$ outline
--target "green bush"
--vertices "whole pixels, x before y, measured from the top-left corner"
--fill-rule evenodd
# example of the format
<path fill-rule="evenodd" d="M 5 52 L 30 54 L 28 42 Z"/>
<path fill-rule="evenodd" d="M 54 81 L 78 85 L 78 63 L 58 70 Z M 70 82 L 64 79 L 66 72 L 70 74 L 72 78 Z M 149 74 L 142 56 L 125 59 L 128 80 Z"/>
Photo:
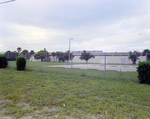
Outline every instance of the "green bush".
<path fill-rule="evenodd" d="M 150 62 L 139 62 L 139 66 L 137 67 L 138 77 L 140 83 L 145 83 L 150 84 Z"/>
<path fill-rule="evenodd" d="M 8 63 L 6 56 L 2 55 L 0 55 L 0 68 L 4 68 L 7 67 Z"/>
<path fill-rule="evenodd" d="M 26 65 L 26 61 L 25 57 L 21 56 L 19 56 L 16 61 L 17 69 L 18 70 L 25 70 Z"/>

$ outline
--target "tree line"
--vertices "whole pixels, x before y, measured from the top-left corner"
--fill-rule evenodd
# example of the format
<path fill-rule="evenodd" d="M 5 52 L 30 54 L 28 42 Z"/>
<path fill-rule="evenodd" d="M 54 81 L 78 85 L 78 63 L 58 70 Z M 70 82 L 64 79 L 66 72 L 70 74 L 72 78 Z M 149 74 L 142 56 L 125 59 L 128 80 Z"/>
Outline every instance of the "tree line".
<path fill-rule="evenodd" d="M 66 51 L 65 53 L 60 51 L 54 52 L 53 52 L 50 54 L 46 49 L 38 51 L 36 54 L 33 49 L 32 51 L 31 49 L 30 53 L 29 51 L 25 49 L 22 51 L 21 47 L 19 47 L 18 46 L 17 51 L 9 51 L 5 52 L 5 56 L 7 57 L 9 61 L 16 61 L 17 57 L 20 56 L 24 56 L 28 61 L 33 55 L 34 57 L 34 58 L 38 60 L 39 58 L 42 62 L 44 61 L 48 61 L 52 60 L 48 57 L 51 56 L 54 58 L 54 62 L 56 61 L 55 58 L 55 57 L 58 58 L 59 62 L 63 62 L 67 61 L 68 63 L 69 59 L 69 53 L 70 55 L 70 59 L 71 61 L 74 57 L 75 56 L 71 53 L 68 52 L 70 51 Z M 47 55 L 47 60 L 46 58 Z"/>
<path fill-rule="evenodd" d="M 142 53 L 141 53 L 137 51 L 132 52 L 131 50 L 129 53 L 129 57 L 128 57 L 130 61 L 131 59 L 132 63 L 132 64 L 136 64 L 136 61 L 139 60 L 140 55 L 141 56 L 146 56 L 147 54 L 147 61 L 150 61 L 150 50 L 149 49 L 145 49 L 145 51 L 144 49 Z"/>
<path fill-rule="evenodd" d="M 49 53 L 46 49 L 38 51 L 36 54 L 33 49 L 32 51 L 31 49 L 30 53 L 29 51 L 25 49 L 24 48 L 23 52 L 21 47 L 19 47 L 18 46 L 17 51 L 7 51 L 5 54 L 5 55 L 8 59 L 10 61 L 14 61 L 16 60 L 18 56 L 24 56 L 28 61 L 30 58 L 33 59 L 30 57 L 34 56 L 35 59 L 39 60 L 39 58 L 42 62 L 44 61 L 48 61 L 52 60 L 48 57 L 51 56 L 53 57 L 53 61 L 56 62 L 56 59 L 54 58 L 57 58 L 59 62 L 66 62 L 64 61 L 68 62 L 69 60 L 69 56 L 70 54 L 70 59 L 71 61 L 74 57 L 75 56 L 71 53 L 68 52 L 70 51 L 66 51 L 65 53 L 60 51 Z M 88 53 L 84 50 L 80 57 L 81 60 L 85 60 L 88 64 L 88 60 L 91 58 L 95 58 L 95 56 L 90 54 L 91 53 Z M 46 58 L 47 56 L 47 60 Z"/>
<path fill-rule="evenodd" d="M 9 50 L 4 53 L 6 54 L 4 54 L 7 58 L 9 61 L 16 61 L 17 57 L 21 55 L 22 56 L 23 56 L 28 60 L 29 60 L 31 56 L 35 54 L 34 50 L 31 50 L 29 53 L 29 51 L 25 49 L 22 51 L 23 50 L 19 47 L 18 46 L 17 51 L 9 51 Z"/>
<path fill-rule="evenodd" d="M 17 57 L 21 55 L 25 57 L 28 61 L 33 55 L 36 60 L 40 59 L 43 63 L 43 61 L 48 61 L 52 60 L 48 57 L 51 56 L 53 57 L 53 61 L 56 62 L 56 59 L 54 58 L 57 58 L 59 62 L 66 62 L 64 61 L 68 62 L 69 60 L 69 53 L 70 55 L 70 59 L 71 61 L 74 57 L 74 55 L 68 51 L 64 52 L 66 53 L 60 51 L 49 53 L 46 49 L 38 51 L 36 54 L 32 49 L 29 53 L 29 51 L 25 49 L 22 51 L 21 47 L 19 47 L 18 46 L 17 51 L 7 51 L 5 54 L 9 61 L 15 61 Z M 128 59 L 132 61 L 133 64 L 136 64 L 136 61 L 139 60 L 139 56 L 146 56 L 147 54 L 147 61 L 149 61 L 150 59 L 150 50 L 148 49 L 144 49 L 146 50 L 143 50 L 142 54 L 136 51 L 132 52 L 130 50 Z M 96 58 L 94 57 L 96 56 L 92 55 L 84 50 L 80 57 L 81 60 L 85 60 L 87 64 L 90 58 Z M 47 60 L 46 58 L 47 55 Z"/>
<path fill-rule="evenodd" d="M 71 53 L 68 52 L 70 51 L 66 51 L 65 53 L 60 51 L 54 52 L 51 53 L 51 55 L 48 51 L 44 50 L 41 50 L 37 52 L 34 56 L 35 59 L 41 59 L 41 61 L 48 61 L 52 60 L 48 57 L 51 56 L 53 57 L 53 61 L 56 62 L 55 57 L 57 58 L 59 62 L 63 62 L 67 61 L 68 63 L 69 59 L 69 53 L 70 55 L 70 59 L 71 61 L 74 57 L 75 56 Z M 47 56 L 48 59 L 46 59 L 46 54 Z"/>

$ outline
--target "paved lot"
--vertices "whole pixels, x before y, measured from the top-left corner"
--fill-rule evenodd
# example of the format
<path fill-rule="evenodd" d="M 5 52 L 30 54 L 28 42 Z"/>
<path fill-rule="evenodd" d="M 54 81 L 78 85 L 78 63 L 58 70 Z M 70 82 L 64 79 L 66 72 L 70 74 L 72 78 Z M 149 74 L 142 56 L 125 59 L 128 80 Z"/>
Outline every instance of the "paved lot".
<path fill-rule="evenodd" d="M 123 65 L 106 65 L 106 70 L 111 70 L 122 71 L 126 72 L 127 71 L 131 71 L 136 72 L 137 71 L 136 67 L 138 66 Z M 89 64 L 83 64 L 79 65 L 73 65 L 73 68 L 86 69 L 91 69 L 104 70 L 104 65 Z M 58 67 L 71 68 L 71 65 L 51 65 L 49 66 L 47 67 Z"/>

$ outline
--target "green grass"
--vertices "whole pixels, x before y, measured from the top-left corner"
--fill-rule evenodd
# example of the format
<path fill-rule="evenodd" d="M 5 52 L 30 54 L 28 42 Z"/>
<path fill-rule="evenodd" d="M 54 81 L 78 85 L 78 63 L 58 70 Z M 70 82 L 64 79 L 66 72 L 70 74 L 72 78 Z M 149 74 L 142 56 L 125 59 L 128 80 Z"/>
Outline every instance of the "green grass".
<path fill-rule="evenodd" d="M 9 63 L 9 68 L 4 69 L 0 69 L 0 118 L 20 118 L 24 119 L 29 118 L 48 118 L 52 119 L 56 118 L 61 119 L 66 119 L 82 118 L 91 119 L 102 119 L 113 118 L 118 119 L 122 118 L 137 119 L 146 119 L 150 118 L 150 85 L 140 84 L 136 81 L 135 82 L 130 79 L 128 80 L 124 78 L 124 73 L 118 71 L 116 78 L 105 78 L 98 76 L 93 75 L 89 75 L 90 72 L 94 72 L 97 70 L 85 70 L 73 69 L 79 71 L 71 75 L 69 70 L 62 68 L 47 68 L 50 69 L 46 72 L 38 70 L 41 68 L 43 71 L 43 63 L 39 62 L 35 63 L 27 63 L 27 69 L 31 69 L 24 71 L 19 71 L 15 70 L 15 62 Z M 130 75 L 135 72 L 125 72 L 127 73 L 131 73 Z M 51 62 L 49 65 L 53 65 Z M 114 72 L 111 71 L 110 74 Z"/>
<path fill-rule="evenodd" d="M 46 69 L 45 65 L 46 67 L 46 62 L 27 62 L 27 68 L 25 68 L 29 70 L 42 71 L 52 72 L 57 73 L 55 72 L 60 73 L 71 74 L 71 69 L 56 67 L 47 67 Z M 106 71 L 106 77 L 108 78 L 117 79 L 115 78 L 120 79 L 129 80 L 133 81 L 138 82 L 137 76 L 137 72 L 127 72 L 111 71 Z M 73 69 L 73 74 L 77 74 L 83 76 L 87 76 L 102 77 L 103 79 L 104 75 L 104 71 L 103 70 L 85 69 Z M 47 62 L 47 65 L 68 65 L 68 63 L 51 62 Z M 10 61 L 12 62 L 9 62 L 9 67 L 13 68 L 14 69 L 15 69 L 16 65 L 14 61 Z M 78 64 L 80 63 L 74 63 L 74 65 Z"/>

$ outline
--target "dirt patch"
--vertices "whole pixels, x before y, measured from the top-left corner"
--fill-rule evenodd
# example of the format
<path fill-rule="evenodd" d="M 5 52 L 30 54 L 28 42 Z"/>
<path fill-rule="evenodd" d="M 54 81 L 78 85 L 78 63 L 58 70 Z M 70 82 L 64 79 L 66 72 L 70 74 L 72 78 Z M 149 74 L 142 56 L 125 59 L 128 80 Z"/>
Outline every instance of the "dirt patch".
<path fill-rule="evenodd" d="M 43 106 L 42 108 L 47 110 L 50 111 L 55 111 L 56 112 L 57 111 L 57 107 L 49 107 Z"/>
<path fill-rule="evenodd" d="M 0 100 L 0 106 L 13 101 L 10 100 Z"/>
<path fill-rule="evenodd" d="M 12 117 L 8 116 L 4 117 L 1 118 L 3 119 L 14 119 Z"/>
<path fill-rule="evenodd" d="M 98 99 L 100 99 L 100 97 L 96 96 L 92 96 Z"/>

